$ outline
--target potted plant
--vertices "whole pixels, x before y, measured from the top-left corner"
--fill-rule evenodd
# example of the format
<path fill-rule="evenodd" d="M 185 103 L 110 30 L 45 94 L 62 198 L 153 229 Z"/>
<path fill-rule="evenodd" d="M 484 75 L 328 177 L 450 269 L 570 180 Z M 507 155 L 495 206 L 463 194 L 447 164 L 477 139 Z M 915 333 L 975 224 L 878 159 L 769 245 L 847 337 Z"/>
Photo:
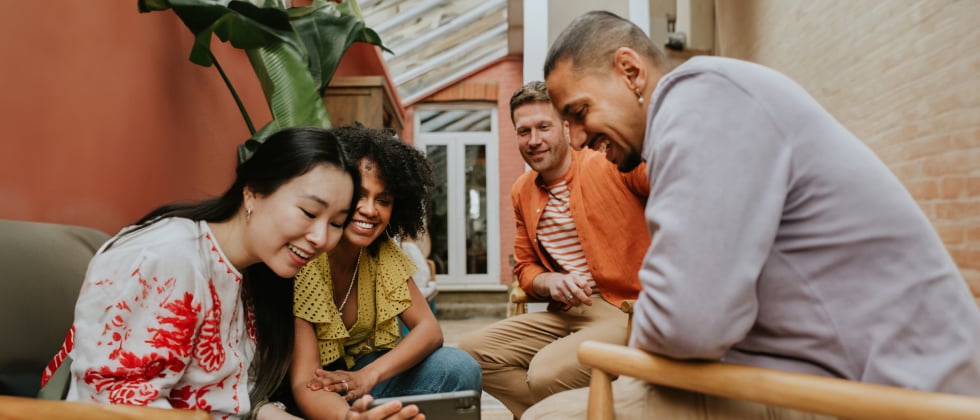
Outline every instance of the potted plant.
<path fill-rule="evenodd" d="M 378 35 L 366 25 L 355 0 L 330 1 L 314 0 L 310 6 L 289 7 L 281 0 L 253 0 L 257 3 L 237 0 L 137 0 L 140 13 L 172 10 L 196 37 L 189 58 L 195 64 L 216 67 L 235 100 L 251 134 L 250 138 L 238 148 L 239 160 L 245 160 L 268 135 L 282 128 L 303 125 L 330 127 L 329 116 L 321 98 L 343 55 L 354 42 L 367 42 L 384 48 Z M 211 35 L 216 35 L 220 40 L 245 51 L 258 78 L 272 115 L 272 120 L 260 129 L 256 130 L 240 98 L 210 49 Z"/>

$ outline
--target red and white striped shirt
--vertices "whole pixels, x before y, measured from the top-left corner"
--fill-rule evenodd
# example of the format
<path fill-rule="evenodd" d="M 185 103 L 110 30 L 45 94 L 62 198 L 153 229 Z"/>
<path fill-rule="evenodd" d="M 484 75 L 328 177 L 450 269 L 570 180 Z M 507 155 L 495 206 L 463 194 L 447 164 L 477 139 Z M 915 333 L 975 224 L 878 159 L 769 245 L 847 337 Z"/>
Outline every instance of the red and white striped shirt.
<path fill-rule="evenodd" d="M 537 232 L 539 242 L 564 271 L 576 274 L 589 280 L 593 286 L 592 278 L 570 209 L 569 204 L 570 191 L 566 180 L 563 178 L 554 184 L 548 186 L 549 198 L 539 223 Z"/>

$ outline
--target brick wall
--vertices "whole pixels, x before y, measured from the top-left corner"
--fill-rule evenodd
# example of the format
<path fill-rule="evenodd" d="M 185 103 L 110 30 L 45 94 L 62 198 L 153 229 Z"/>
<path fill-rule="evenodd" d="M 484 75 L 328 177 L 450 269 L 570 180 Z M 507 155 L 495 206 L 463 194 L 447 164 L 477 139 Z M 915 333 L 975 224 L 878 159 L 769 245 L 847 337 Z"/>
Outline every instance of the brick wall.
<path fill-rule="evenodd" d="M 975 296 L 980 295 L 980 24 L 980 0 L 817 1 L 795 0 L 716 0 L 718 54 L 753 61 L 778 69 L 798 81 L 844 125 L 864 140 L 896 174 L 925 211 L 959 267 Z"/>

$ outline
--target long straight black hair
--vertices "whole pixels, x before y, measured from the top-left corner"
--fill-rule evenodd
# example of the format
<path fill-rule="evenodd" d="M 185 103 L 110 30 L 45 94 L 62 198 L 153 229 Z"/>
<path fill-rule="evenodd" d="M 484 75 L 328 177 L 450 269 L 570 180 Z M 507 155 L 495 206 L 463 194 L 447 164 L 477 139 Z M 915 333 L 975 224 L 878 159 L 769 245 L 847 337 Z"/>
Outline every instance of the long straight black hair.
<path fill-rule="evenodd" d="M 241 211 L 246 187 L 256 194 L 270 195 L 284 184 L 320 165 L 332 165 L 346 172 L 351 177 L 354 187 L 346 225 L 356 208 L 361 182 L 356 162 L 350 159 L 335 135 L 324 129 L 311 127 L 295 127 L 281 130 L 268 138 L 249 159 L 237 167 L 235 181 L 221 196 L 194 203 L 181 203 L 164 205 L 152 211 L 138 221 L 130 234 L 163 218 L 180 217 L 196 221 L 219 222 L 229 220 Z M 288 370 L 294 343 L 293 298 L 293 283 L 280 278 L 264 263 L 260 262 L 242 269 L 246 303 L 254 309 L 257 346 L 253 372 L 257 383 L 248 393 L 253 404 L 267 399 L 285 377 Z"/>

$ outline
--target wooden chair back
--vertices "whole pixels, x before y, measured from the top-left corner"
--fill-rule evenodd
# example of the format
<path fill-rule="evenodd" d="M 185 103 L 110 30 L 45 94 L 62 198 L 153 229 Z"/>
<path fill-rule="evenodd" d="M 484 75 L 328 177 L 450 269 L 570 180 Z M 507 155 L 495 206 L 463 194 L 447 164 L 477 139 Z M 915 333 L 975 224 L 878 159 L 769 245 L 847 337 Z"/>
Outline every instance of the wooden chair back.
<path fill-rule="evenodd" d="M 58 420 L 210 420 L 211 416 L 203 411 L 196 411 L 138 406 L 87 403 L 66 401 L 44 400 L 23 397 L 5 396 L 0 396 L 0 420 L 31 420 L 35 419 Z"/>
<path fill-rule="evenodd" d="M 748 401 L 848 419 L 962 419 L 980 419 L 980 398 L 920 391 L 750 366 L 736 365 L 717 362 L 681 361 L 655 355 L 630 347 L 592 341 L 586 341 L 579 347 L 578 356 L 582 364 L 593 368 L 588 401 L 588 420 L 611 420 L 615 418 L 612 387 L 612 380 L 619 375 L 634 377 L 654 384 L 732 399 Z M 634 301 L 625 301 L 620 308 L 629 314 L 628 335 L 631 331 Z"/>

